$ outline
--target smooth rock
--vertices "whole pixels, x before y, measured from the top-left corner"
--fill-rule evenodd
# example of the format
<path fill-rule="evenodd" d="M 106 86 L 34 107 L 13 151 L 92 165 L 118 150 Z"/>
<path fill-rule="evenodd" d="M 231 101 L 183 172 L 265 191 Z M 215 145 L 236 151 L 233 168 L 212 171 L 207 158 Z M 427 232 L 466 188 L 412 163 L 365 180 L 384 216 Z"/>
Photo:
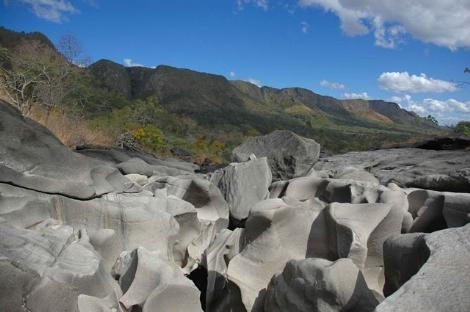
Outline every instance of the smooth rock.
<path fill-rule="evenodd" d="M 447 229 L 423 235 L 417 234 L 410 234 L 389 240 L 385 246 L 386 282 L 391 292 L 398 286 L 402 286 L 389 296 L 376 308 L 376 312 L 401 311 L 407 311 L 411 309 L 417 312 L 440 311 L 467 311 L 470 306 L 470 260 L 470 224 L 463 227 Z M 405 256 L 397 260 L 400 254 Z M 416 270 L 423 261 L 424 263 L 420 268 Z M 417 271 L 415 275 L 413 271 Z"/>
<path fill-rule="evenodd" d="M 470 192 L 470 161 L 469 152 L 465 150 L 427 150 L 415 148 L 400 148 L 398 149 L 393 149 L 358 152 L 352 152 L 341 155 L 332 156 L 320 159 L 314 166 L 314 170 L 335 170 L 352 166 L 358 168 L 362 168 L 369 172 L 379 179 L 382 184 L 386 185 L 391 182 L 395 183 L 401 187 L 412 187 L 439 191 L 462 192 Z"/>
<path fill-rule="evenodd" d="M 287 263 L 283 271 L 272 278 L 267 288 L 263 307 L 265 312 L 280 312 L 284 311 L 299 312 L 308 312 L 312 311 L 325 312 L 341 311 L 360 312 L 374 311 L 378 303 L 374 296 L 367 286 L 362 274 L 350 259 L 341 259 L 334 262 L 317 258 L 310 258 L 302 260 L 292 260 Z"/>
<path fill-rule="evenodd" d="M 241 162 L 249 160 L 252 153 L 258 158 L 263 157 L 267 157 L 269 162 L 274 180 L 284 180 L 305 175 L 312 167 L 318 159 L 320 152 L 320 144 L 311 139 L 301 137 L 290 131 L 284 130 L 277 130 L 267 135 L 249 138 L 241 145 L 235 148 L 232 153 L 232 160 L 236 162 Z"/>
<path fill-rule="evenodd" d="M 266 157 L 251 160 L 241 163 L 233 163 L 226 167 L 215 172 L 211 177 L 211 182 L 218 186 L 230 207 L 230 215 L 237 220 L 242 220 L 247 218 L 253 205 L 262 200 L 266 199 L 269 195 L 269 187 L 272 181 L 272 176 Z"/>
<path fill-rule="evenodd" d="M 74 198 L 87 199 L 99 196 L 106 193 L 113 192 L 132 191 L 133 184 L 127 179 L 115 168 L 104 162 L 72 152 L 59 141 L 49 130 L 37 123 L 22 116 L 20 112 L 5 102 L 0 100 L 0 153 L 1 157 L 0 170 L 0 182 L 8 183 L 22 187 L 48 193 L 60 194 Z"/>

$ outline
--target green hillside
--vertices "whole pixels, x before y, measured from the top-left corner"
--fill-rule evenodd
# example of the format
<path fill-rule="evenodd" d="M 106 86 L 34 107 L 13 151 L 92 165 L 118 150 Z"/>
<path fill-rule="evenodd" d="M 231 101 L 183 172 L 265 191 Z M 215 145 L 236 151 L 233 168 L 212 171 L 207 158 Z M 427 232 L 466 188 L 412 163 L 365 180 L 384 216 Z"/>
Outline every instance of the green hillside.
<path fill-rule="evenodd" d="M 60 110 L 75 118 L 81 118 L 90 128 L 104 133 L 122 146 L 123 137 L 154 152 L 169 154 L 176 147 L 190 152 L 200 161 L 205 157 L 220 161 L 226 161 L 231 148 L 242 141 L 244 137 L 266 133 L 278 129 L 288 129 L 316 140 L 327 150 L 334 152 L 380 148 L 385 144 L 397 143 L 442 133 L 443 129 L 430 119 L 424 118 L 401 108 L 396 104 L 377 100 L 342 100 L 320 95 L 304 88 L 292 88 L 278 89 L 267 87 L 260 88 L 246 81 L 231 81 L 222 76 L 166 66 L 159 66 L 155 68 L 137 67 L 126 67 L 108 60 L 101 60 L 85 67 L 76 66 L 60 54 L 45 36 L 38 33 L 29 34 L 13 32 L 2 28 L 0 32 L 0 46 L 2 50 L 2 90 L 8 91 L 8 80 L 27 66 L 34 69 L 39 61 L 43 69 L 47 67 L 53 77 L 67 69 L 67 78 L 56 79 L 63 91 L 53 105 L 37 91 L 45 84 L 29 85 L 31 104 L 51 110 Z M 37 53 L 37 57 L 28 57 L 28 53 Z"/>

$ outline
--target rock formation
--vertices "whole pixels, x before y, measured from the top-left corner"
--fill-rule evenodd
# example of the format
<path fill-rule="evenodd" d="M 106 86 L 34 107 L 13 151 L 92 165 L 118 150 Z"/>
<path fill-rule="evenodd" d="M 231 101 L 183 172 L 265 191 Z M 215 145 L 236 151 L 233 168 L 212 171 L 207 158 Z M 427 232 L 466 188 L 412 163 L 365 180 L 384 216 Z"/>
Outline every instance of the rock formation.
<path fill-rule="evenodd" d="M 235 148 L 232 153 L 232 159 L 237 162 L 241 162 L 249 160 L 251 153 L 258 157 L 267 157 L 272 171 L 273 178 L 276 180 L 288 179 L 304 175 L 310 170 L 312 166 L 318 159 L 320 152 L 320 145 L 313 140 L 301 137 L 289 131 L 278 130 L 264 136 L 250 138 L 241 145 Z"/>
<path fill-rule="evenodd" d="M 209 174 L 198 173 L 197 166 L 177 160 L 162 160 L 143 153 L 112 148 L 82 147 L 76 152 L 68 150 L 46 129 L 21 115 L 7 104 L 0 102 L 0 311 L 36 312 L 63 311 L 67 312 L 240 311 L 379 311 L 470 311 L 470 224 L 469 151 L 401 149 L 345 154 L 318 159 L 320 146 L 313 141 L 285 131 L 278 131 L 266 136 L 251 139 L 233 151 L 236 162 Z"/>

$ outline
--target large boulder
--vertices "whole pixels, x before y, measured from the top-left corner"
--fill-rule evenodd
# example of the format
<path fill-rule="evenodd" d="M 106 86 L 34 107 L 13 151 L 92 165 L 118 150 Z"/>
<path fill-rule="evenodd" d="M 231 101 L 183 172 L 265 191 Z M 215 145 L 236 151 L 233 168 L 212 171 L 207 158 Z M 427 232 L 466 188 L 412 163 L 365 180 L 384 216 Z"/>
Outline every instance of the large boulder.
<path fill-rule="evenodd" d="M 468 311 L 470 304 L 470 261 L 470 224 L 463 227 L 442 230 L 428 234 L 407 234 L 389 239 L 384 246 L 384 251 L 386 279 L 386 293 L 391 294 L 377 307 L 376 312 L 407 311 L 411 309 L 417 312 L 426 311 Z"/>
<path fill-rule="evenodd" d="M 468 150 L 429 150 L 414 148 L 393 149 L 358 152 L 352 152 L 345 154 L 332 156 L 320 159 L 314 166 L 315 171 L 336 171 L 341 168 L 352 167 L 363 169 L 371 173 L 378 178 L 381 183 L 385 185 L 392 182 L 402 187 L 414 187 L 439 191 L 462 192 L 470 192 L 470 159 Z"/>
<path fill-rule="evenodd" d="M 313 140 L 299 136 L 290 131 L 284 130 L 277 130 L 267 135 L 249 138 L 241 145 L 235 148 L 232 153 L 232 157 L 233 161 L 240 162 L 246 161 L 250 159 L 250 155 L 253 154 L 257 157 L 267 157 L 272 171 L 273 179 L 278 180 L 284 180 L 305 175 L 312 167 L 319 158 L 320 150 L 320 145 Z"/>
<path fill-rule="evenodd" d="M 275 275 L 268 286 L 264 298 L 263 312 L 280 312 L 284 311 L 299 312 L 308 312 L 312 311 L 325 312 L 343 311 L 358 312 L 372 312 L 379 303 L 367 286 L 361 272 L 350 259 L 341 259 L 334 262 L 317 258 L 310 258 L 302 260 L 293 260 L 288 262 L 281 274 Z"/>
<path fill-rule="evenodd" d="M 175 264 L 160 256 L 158 252 L 150 252 L 143 248 L 139 248 L 129 253 L 126 252 L 122 253 L 113 270 L 114 275 L 119 281 L 123 294 L 119 301 L 124 307 L 130 310 L 137 308 L 145 312 L 159 311 L 166 312 L 181 311 L 202 311 L 199 298 L 200 292 L 192 282 L 184 276 L 180 269 Z"/>
<path fill-rule="evenodd" d="M 226 167 L 215 172 L 211 177 L 211 182 L 218 186 L 230 207 L 230 215 L 237 220 L 242 220 L 247 218 L 253 205 L 262 200 L 266 199 L 269 194 L 269 187 L 272 181 L 272 176 L 266 157 L 255 159 L 240 163 L 233 163 Z"/>
<path fill-rule="evenodd" d="M 413 217 L 413 221 L 408 232 L 423 232 L 428 233 L 444 229 L 450 227 L 460 227 L 470 222 L 470 193 L 440 192 L 421 189 L 406 189 L 409 205 L 409 211 Z"/>
<path fill-rule="evenodd" d="M 36 122 L 22 116 L 20 112 L 7 103 L 0 100 L 0 182 L 7 183 L 46 193 L 52 193 L 82 199 L 88 199 L 112 192 L 132 191 L 134 184 L 127 179 L 114 167 L 104 162 L 72 152 L 66 147 L 48 130 Z"/>
<path fill-rule="evenodd" d="M 303 203 L 295 200 L 285 199 L 270 199 L 259 203 L 255 206 L 246 222 L 243 240 L 240 253 L 236 255 L 229 261 L 226 275 L 229 281 L 238 287 L 244 307 L 249 311 L 261 303 L 260 292 L 267 287 L 269 281 L 273 275 L 281 272 L 287 262 L 292 259 L 302 259 L 316 255 L 327 258 L 328 254 L 324 254 L 327 243 L 326 229 L 323 228 L 321 215 L 324 208 L 324 204 L 314 200 Z"/>
<path fill-rule="evenodd" d="M 186 175 L 182 176 L 156 178 L 144 188 L 151 191 L 157 198 L 163 197 L 164 198 L 172 196 L 176 197 L 190 203 L 195 209 L 196 215 L 200 225 L 200 235 L 197 242 L 193 242 L 188 249 L 189 256 L 193 261 L 198 263 L 202 261 L 204 251 L 212 241 L 217 233 L 228 227 L 229 221 L 229 207 L 222 194 L 218 188 L 214 184 L 207 180 L 193 175 Z"/>

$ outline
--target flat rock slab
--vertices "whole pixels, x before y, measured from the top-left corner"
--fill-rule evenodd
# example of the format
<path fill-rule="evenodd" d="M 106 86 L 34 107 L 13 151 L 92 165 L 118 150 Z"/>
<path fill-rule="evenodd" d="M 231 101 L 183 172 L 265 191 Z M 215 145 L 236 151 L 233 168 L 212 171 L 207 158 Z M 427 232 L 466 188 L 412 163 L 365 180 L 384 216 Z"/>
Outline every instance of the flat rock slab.
<path fill-rule="evenodd" d="M 325 170 L 335 171 L 343 167 L 355 167 L 367 170 L 380 180 L 381 184 L 395 183 L 402 187 L 415 187 L 440 191 L 463 192 L 470 192 L 470 152 L 467 150 L 443 150 L 439 151 L 414 148 L 404 148 L 400 149 L 394 149 L 359 152 L 351 152 L 346 154 L 333 156 L 321 159 L 315 164 L 314 169 L 318 171 Z"/>

